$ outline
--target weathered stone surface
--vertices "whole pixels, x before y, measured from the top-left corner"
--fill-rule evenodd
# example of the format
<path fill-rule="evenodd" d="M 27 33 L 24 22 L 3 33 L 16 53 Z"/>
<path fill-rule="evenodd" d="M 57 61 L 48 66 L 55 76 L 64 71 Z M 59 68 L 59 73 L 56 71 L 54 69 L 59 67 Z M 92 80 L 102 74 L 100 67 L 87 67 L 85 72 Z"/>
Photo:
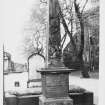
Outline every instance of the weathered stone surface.
<path fill-rule="evenodd" d="M 88 91 L 84 91 L 86 92 L 82 92 L 78 93 L 79 92 L 75 93 L 69 93 L 69 97 L 73 99 L 73 105 L 93 105 L 93 93 Z"/>
<path fill-rule="evenodd" d="M 61 48 L 60 50 L 61 42 L 60 27 L 59 11 L 59 9 L 58 0 L 49 0 L 49 52 L 48 50 L 49 54 L 48 53 L 49 57 L 50 58 L 55 57 L 56 58 L 60 58 L 61 54 Z"/>
<path fill-rule="evenodd" d="M 58 98 L 60 99 L 48 98 L 43 97 L 45 96 L 40 96 L 42 97 L 39 97 L 39 105 L 73 105 L 73 100 L 68 97 Z"/>
<path fill-rule="evenodd" d="M 39 97 L 35 95 L 27 95 L 25 96 L 18 96 L 18 103 L 16 105 L 39 105 Z M 12 104 L 14 105 L 16 104 Z"/>
<path fill-rule="evenodd" d="M 68 96 L 69 86 L 69 77 L 67 73 L 66 74 L 62 73 L 53 73 L 55 74 L 51 73 L 52 74 L 48 73 L 49 74 L 46 73 L 44 74 L 42 74 L 42 91 L 45 97 L 49 98 L 53 98 L 54 96 L 54 98 L 59 97 L 67 97 Z"/>

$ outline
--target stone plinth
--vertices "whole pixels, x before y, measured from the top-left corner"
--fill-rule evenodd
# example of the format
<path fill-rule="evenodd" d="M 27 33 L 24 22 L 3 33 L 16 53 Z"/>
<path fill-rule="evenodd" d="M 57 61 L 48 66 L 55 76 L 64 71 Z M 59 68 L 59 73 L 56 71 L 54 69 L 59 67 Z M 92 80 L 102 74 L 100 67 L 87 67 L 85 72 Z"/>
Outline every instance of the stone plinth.
<path fill-rule="evenodd" d="M 54 104 L 59 105 L 73 105 L 73 103 L 72 99 L 69 98 L 69 75 L 70 69 L 68 69 L 64 67 L 47 67 L 49 68 L 45 68 L 38 71 L 41 72 L 42 84 L 42 95 L 39 99 L 39 105 L 51 105 L 49 104 L 53 105 L 51 104 L 56 105 Z"/>
<path fill-rule="evenodd" d="M 73 105 L 73 103 L 72 99 L 71 99 L 68 97 L 61 98 L 55 99 L 57 98 L 53 99 L 55 98 L 46 98 L 43 96 L 42 95 L 39 99 L 39 105 Z"/>
<path fill-rule="evenodd" d="M 42 78 L 42 91 L 43 95 L 47 98 L 54 98 L 63 97 L 67 97 L 68 96 L 69 86 L 69 72 L 64 70 L 61 71 L 61 68 L 60 70 L 56 68 L 56 71 L 54 67 L 54 69 L 49 68 L 49 70 L 42 70 L 41 74 Z"/>

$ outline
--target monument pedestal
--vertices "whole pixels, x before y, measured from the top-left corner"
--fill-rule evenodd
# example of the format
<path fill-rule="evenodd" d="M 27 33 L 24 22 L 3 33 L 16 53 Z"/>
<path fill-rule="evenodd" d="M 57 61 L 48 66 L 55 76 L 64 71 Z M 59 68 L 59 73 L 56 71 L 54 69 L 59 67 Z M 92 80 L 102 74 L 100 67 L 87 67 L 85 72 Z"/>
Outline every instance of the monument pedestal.
<path fill-rule="evenodd" d="M 72 99 L 71 99 L 68 97 L 63 97 L 56 99 L 58 98 L 46 98 L 46 97 L 42 95 L 39 99 L 39 105 L 73 105 L 73 103 Z"/>
<path fill-rule="evenodd" d="M 69 94 L 69 75 L 70 69 L 68 69 L 64 67 L 47 67 L 49 68 L 45 68 L 41 70 L 38 71 L 41 72 L 42 86 L 42 95 L 39 99 L 39 105 L 73 105 L 73 101 L 74 100 L 70 99 Z"/>

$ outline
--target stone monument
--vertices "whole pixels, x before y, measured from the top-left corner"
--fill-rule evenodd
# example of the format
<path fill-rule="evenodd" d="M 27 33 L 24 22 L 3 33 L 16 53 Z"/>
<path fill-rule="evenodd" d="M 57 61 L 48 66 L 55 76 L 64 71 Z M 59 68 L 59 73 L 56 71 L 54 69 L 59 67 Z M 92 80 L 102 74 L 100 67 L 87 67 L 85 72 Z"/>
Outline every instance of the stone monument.
<path fill-rule="evenodd" d="M 40 55 L 42 54 L 36 53 L 34 53 L 28 57 L 28 84 L 27 84 L 29 88 L 32 87 L 41 86 L 41 77 L 40 73 L 37 72 L 38 69 L 46 67 L 45 66 L 45 60 L 44 56 Z"/>
<path fill-rule="evenodd" d="M 37 71 L 41 73 L 42 85 L 42 95 L 39 99 L 39 105 L 73 105 L 73 101 L 69 96 L 69 75 L 70 69 L 68 69 L 64 66 L 62 60 L 61 62 L 61 58 L 60 41 L 57 39 L 60 39 L 60 20 L 58 14 L 59 16 L 59 7 L 58 0 L 49 0 L 49 37 L 48 52 L 51 52 L 49 53 L 48 54 L 48 62 L 50 62 L 46 67 L 42 69 Z"/>

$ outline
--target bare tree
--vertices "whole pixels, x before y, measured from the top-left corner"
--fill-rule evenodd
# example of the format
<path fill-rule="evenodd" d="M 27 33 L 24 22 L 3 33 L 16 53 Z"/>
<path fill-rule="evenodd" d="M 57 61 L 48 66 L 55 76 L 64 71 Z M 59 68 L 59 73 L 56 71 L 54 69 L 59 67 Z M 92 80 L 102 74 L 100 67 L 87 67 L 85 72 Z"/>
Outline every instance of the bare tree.
<path fill-rule="evenodd" d="M 24 28 L 24 32 L 25 36 L 23 46 L 23 53 L 27 59 L 28 55 L 29 56 L 34 53 L 39 53 L 44 55 L 45 51 L 46 36 L 47 20 L 47 12 L 46 8 L 47 8 L 46 6 L 47 4 L 45 0 L 43 0 L 45 1 L 41 0 L 38 4 L 34 5 L 32 9 L 31 10 L 31 14 L 30 19 L 26 24 Z"/>
<path fill-rule="evenodd" d="M 83 6 L 82 5 L 82 9 L 81 10 L 81 6 L 82 0 L 81 1 L 81 2 L 78 3 L 77 0 L 74 0 L 74 3 L 75 11 L 79 21 L 81 33 L 80 36 L 81 34 L 81 40 L 80 49 L 78 55 L 79 60 L 80 58 L 82 72 L 83 77 L 89 77 L 88 70 L 84 65 L 83 57 L 84 45 L 84 26 L 83 13 L 86 5 L 88 1 L 89 0 L 86 0 Z"/>
<path fill-rule="evenodd" d="M 71 59 L 75 61 L 78 60 L 79 60 L 81 66 L 82 74 L 83 77 L 89 77 L 88 71 L 89 70 L 85 68 L 83 59 L 84 43 L 84 28 L 83 13 L 85 8 L 88 1 L 89 0 L 73 0 L 73 1 L 71 0 L 71 4 L 67 3 L 69 1 L 65 0 L 64 1 L 63 3 L 64 7 L 62 10 L 60 6 L 59 5 L 60 9 L 60 14 L 59 12 L 62 22 L 65 32 L 66 35 L 63 36 L 67 36 L 67 34 L 70 38 L 70 42 L 72 46 L 72 50 L 73 56 Z M 78 51 L 77 45 L 78 46 L 74 38 L 73 33 L 73 22 L 74 16 L 73 18 L 74 13 L 75 13 L 77 20 L 76 18 L 76 23 L 78 23 L 80 27 L 80 46 Z M 69 28 L 70 26 L 68 25 L 71 25 L 71 31 Z M 73 11 L 73 7 L 74 5 L 74 10 L 76 11 Z"/>
<path fill-rule="evenodd" d="M 64 0 L 62 7 L 59 3 L 59 1 L 57 1 L 58 4 L 55 5 L 59 6 L 54 10 L 58 11 L 55 13 L 57 13 L 56 17 L 55 21 L 59 22 L 60 21 L 63 26 L 65 33 L 63 37 L 61 38 L 60 34 L 61 33 L 57 34 L 60 30 L 58 25 L 56 25 L 57 27 L 50 28 L 51 32 L 55 32 L 56 34 L 55 36 L 50 36 L 49 41 L 50 46 L 53 46 L 51 47 L 56 49 L 54 50 L 60 50 L 62 49 L 65 42 L 65 40 L 67 36 L 68 35 L 70 39 L 70 42 L 72 46 L 73 54 L 72 60 L 74 60 L 79 59 L 80 65 L 81 63 L 81 68 L 83 77 L 89 77 L 87 69 L 85 69 L 83 59 L 84 43 L 84 27 L 83 16 L 83 12 L 88 1 L 88 0 L 85 1 L 84 4 L 81 2 L 85 0 L 72 0 L 68 2 L 68 0 Z M 41 44 L 40 38 L 42 37 L 41 35 L 41 31 L 45 32 L 46 28 L 46 15 L 47 16 L 45 12 L 47 11 L 45 7 L 45 9 L 42 9 L 38 8 L 37 10 L 35 9 L 34 8 L 31 17 L 31 21 L 32 25 L 35 25 L 31 33 L 32 37 L 32 39 L 28 40 L 26 40 L 26 44 L 27 42 L 31 42 L 30 46 L 26 48 L 28 52 L 32 51 L 30 52 L 32 53 L 36 51 L 42 53 L 43 51 L 43 44 Z M 78 51 L 77 48 L 78 50 L 77 46 L 78 47 L 73 35 L 73 30 L 74 20 L 75 20 L 73 16 L 74 16 L 76 12 L 76 16 L 78 19 L 78 23 L 80 26 L 80 39 L 81 41 L 80 46 Z M 47 4 L 45 0 L 41 0 L 41 3 Z M 31 28 L 34 26 L 30 26 Z M 45 28 L 41 28 L 44 26 Z M 33 50 L 29 49 L 32 48 Z M 55 28 L 54 29 L 54 30 L 51 29 Z M 50 33 L 53 34 L 55 33 Z M 49 51 L 50 52 L 51 48 Z M 52 24 L 51 26 L 53 26 Z M 57 28 L 57 32 L 56 31 Z M 43 34 L 45 34 L 44 32 Z M 33 42 L 32 40 L 33 38 Z M 34 44 L 35 42 L 36 44 Z M 34 46 L 36 45 L 36 47 Z M 55 24 L 54 25 L 55 27 Z M 57 36 L 58 35 L 60 36 Z"/>

